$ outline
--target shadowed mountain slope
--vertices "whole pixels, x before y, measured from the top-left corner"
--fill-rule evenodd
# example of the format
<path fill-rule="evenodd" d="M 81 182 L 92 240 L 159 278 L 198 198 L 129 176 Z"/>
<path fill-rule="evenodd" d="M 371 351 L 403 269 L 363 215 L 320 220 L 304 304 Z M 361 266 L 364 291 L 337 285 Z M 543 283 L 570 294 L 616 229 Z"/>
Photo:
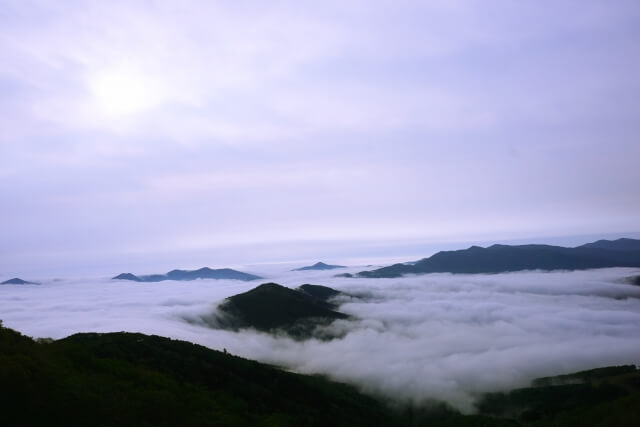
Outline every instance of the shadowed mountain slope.
<path fill-rule="evenodd" d="M 599 240 L 595 242 L 584 244 L 578 248 L 591 248 L 611 250 L 626 251 L 630 250 L 633 251 L 640 251 L 640 240 L 627 238 L 622 238 L 615 240 Z"/>
<path fill-rule="evenodd" d="M 640 249 L 634 249 L 636 245 L 640 245 L 640 241 L 631 239 L 621 239 L 616 241 L 600 241 L 593 244 L 570 248 L 546 245 L 521 245 L 517 246 L 495 245 L 485 248 L 475 246 L 461 250 L 439 252 L 428 258 L 423 259 L 411 265 L 397 264 L 375 270 L 357 273 L 355 277 L 383 278 L 388 277 L 397 277 L 407 274 L 418 274 L 442 272 L 457 273 L 496 273 L 525 270 L 572 270 L 614 267 L 640 267 Z"/>
<path fill-rule="evenodd" d="M 536 380 L 533 387 L 486 395 L 478 404 L 479 415 L 464 415 L 436 402 L 393 405 L 393 410 L 384 402 L 362 394 L 352 387 L 319 377 L 296 374 L 182 341 L 136 333 L 79 333 L 61 340 L 33 340 L 3 326 L 0 321 L 0 425 L 13 426 L 63 425 L 68 426 L 110 425 L 117 426 L 394 426 L 436 427 L 455 426 L 640 426 L 640 375 L 634 366 L 611 367 Z"/>
<path fill-rule="evenodd" d="M 212 323 L 222 328 L 233 329 L 253 328 L 260 331 L 267 332 L 282 331 L 296 338 L 310 338 L 317 326 L 326 325 L 337 319 L 346 319 L 350 316 L 334 310 L 335 306 L 327 301 L 329 293 L 335 295 L 339 292 L 330 288 L 313 286 L 310 293 L 303 290 L 295 290 L 273 283 L 265 283 L 247 292 L 227 298 L 217 309 L 224 316 L 217 316 Z"/>
<path fill-rule="evenodd" d="M 58 341 L 38 343 L 9 329 L 0 329 L 0 426 L 37 426 L 48 425 L 81 426 L 249 426 L 394 425 L 390 413 L 377 401 L 361 394 L 351 387 L 320 378 L 295 374 L 186 342 L 134 333 L 77 334 Z"/>
<path fill-rule="evenodd" d="M 325 301 L 333 297 L 341 294 L 341 292 L 329 287 L 319 285 L 303 284 L 297 289 L 311 296 L 319 299 Z"/>
<path fill-rule="evenodd" d="M 533 381 L 532 386 L 505 393 L 492 393 L 484 396 L 477 406 L 480 413 L 493 416 L 510 418 L 528 426 L 640 426 L 640 372 L 632 365 L 601 368 L 564 375 L 542 378 Z"/>

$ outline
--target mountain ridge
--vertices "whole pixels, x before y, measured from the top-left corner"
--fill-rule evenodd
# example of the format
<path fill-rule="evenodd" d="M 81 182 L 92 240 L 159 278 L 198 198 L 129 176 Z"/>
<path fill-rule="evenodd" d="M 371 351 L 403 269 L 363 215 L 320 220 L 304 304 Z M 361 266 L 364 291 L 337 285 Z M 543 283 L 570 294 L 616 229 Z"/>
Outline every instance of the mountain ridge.
<path fill-rule="evenodd" d="M 472 246 L 466 249 L 440 252 L 411 264 L 396 264 L 374 270 L 360 272 L 353 275 L 345 274 L 341 277 L 386 278 L 400 277 L 407 274 L 446 273 L 469 274 L 496 273 L 530 270 L 574 270 L 615 267 L 640 267 L 640 240 L 628 239 L 619 239 L 614 241 L 603 240 L 575 247 L 565 247 L 540 244 L 518 245 L 508 245 L 496 244 L 486 247 Z"/>
<path fill-rule="evenodd" d="M 262 277 L 228 268 L 216 269 L 212 269 L 208 267 L 203 267 L 196 270 L 188 270 L 174 269 L 165 274 L 155 274 L 138 276 L 131 273 L 121 273 L 110 280 L 127 280 L 139 282 L 156 282 L 168 280 L 187 281 L 199 279 L 226 279 L 248 281 L 262 279 Z"/>

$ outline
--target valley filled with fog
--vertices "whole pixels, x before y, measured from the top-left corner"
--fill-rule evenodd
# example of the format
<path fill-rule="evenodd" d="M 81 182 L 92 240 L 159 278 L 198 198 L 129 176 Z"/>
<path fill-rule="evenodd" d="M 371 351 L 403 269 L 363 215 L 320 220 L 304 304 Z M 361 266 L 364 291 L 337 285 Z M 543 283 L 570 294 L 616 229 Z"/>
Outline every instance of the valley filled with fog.
<path fill-rule="evenodd" d="M 77 332 L 135 331 L 190 341 L 244 357 L 282 366 L 297 372 L 325 374 L 333 379 L 357 385 L 364 391 L 402 401 L 422 402 L 430 399 L 443 400 L 466 412 L 472 412 L 475 398 L 483 392 L 507 390 L 526 385 L 534 378 L 617 364 L 635 364 L 640 362 L 640 287 L 625 283 L 624 278 L 640 273 L 634 268 L 616 268 L 569 272 L 525 272 L 483 275 L 432 274 L 391 279 L 334 278 L 336 273 L 361 271 L 362 267 L 328 271 L 288 271 L 285 265 L 255 267 L 245 270 L 267 278 L 248 282 L 225 280 L 166 281 L 155 283 L 141 283 L 100 278 L 40 279 L 40 285 L 7 285 L 0 287 L 0 317 L 5 325 L 33 337 L 61 338 Z M 225 298 L 251 289 L 265 282 L 274 282 L 293 288 L 308 283 L 329 286 L 349 294 L 336 299 L 341 312 L 351 315 L 353 319 L 336 321 L 329 327 L 345 334 L 341 339 L 295 341 L 287 337 L 249 331 L 235 332 L 211 329 L 199 319 L 212 313 Z"/>

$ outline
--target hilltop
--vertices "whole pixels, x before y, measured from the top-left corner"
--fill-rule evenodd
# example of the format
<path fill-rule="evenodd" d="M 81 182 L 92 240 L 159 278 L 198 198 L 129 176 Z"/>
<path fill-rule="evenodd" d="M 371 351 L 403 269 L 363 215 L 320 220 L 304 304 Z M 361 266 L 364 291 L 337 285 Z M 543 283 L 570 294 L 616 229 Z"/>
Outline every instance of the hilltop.
<path fill-rule="evenodd" d="M 346 314 L 336 311 L 336 306 L 327 300 L 332 296 L 338 295 L 339 291 L 326 287 L 315 285 L 305 285 L 299 290 L 290 289 L 275 283 L 265 283 L 247 292 L 232 296 L 226 299 L 218 308 L 219 315 L 215 315 L 206 321 L 213 326 L 235 330 L 249 328 L 271 333 L 283 332 L 295 338 L 304 339 L 316 336 L 317 326 L 325 326 L 335 320 L 350 318 Z M 331 338 L 328 336 L 318 336 L 324 338 Z"/>

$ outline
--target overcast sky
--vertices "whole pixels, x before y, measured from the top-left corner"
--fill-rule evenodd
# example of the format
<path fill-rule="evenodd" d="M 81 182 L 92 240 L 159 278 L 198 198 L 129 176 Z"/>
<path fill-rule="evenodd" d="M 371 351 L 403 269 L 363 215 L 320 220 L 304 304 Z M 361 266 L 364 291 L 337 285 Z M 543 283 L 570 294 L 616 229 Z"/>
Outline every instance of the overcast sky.
<path fill-rule="evenodd" d="M 27 272 L 41 267 L 65 272 L 82 264 L 107 269 L 150 267 L 155 259 L 174 267 L 285 260 L 297 257 L 331 256 L 338 247 L 366 248 L 410 242 L 485 241 L 585 234 L 640 232 L 640 4 L 636 1 L 326 1 L 322 2 L 122 1 L 0 1 L 0 273 Z"/>

